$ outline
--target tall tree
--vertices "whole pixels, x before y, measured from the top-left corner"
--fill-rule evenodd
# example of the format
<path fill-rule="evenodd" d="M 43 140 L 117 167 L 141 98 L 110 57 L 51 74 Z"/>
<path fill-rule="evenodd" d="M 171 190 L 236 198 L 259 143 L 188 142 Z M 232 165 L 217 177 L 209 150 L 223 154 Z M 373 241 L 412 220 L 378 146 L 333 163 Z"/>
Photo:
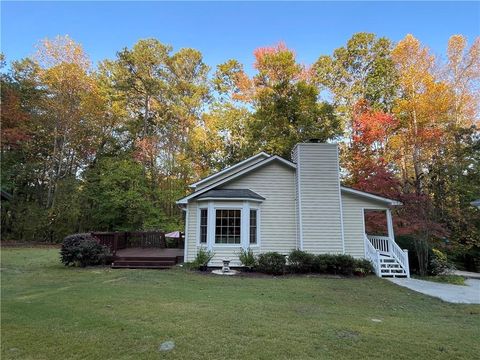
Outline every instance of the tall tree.
<path fill-rule="evenodd" d="M 168 215 L 176 215 L 177 211 L 174 201 L 184 193 L 187 183 L 198 175 L 192 161 L 196 156 L 192 152 L 193 129 L 202 126 L 202 112 L 209 98 L 209 91 L 207 75 L 209 69 L 203 62 L 201 53 L 192 49 L 182 49 L 172 55 L 172 48 L 154 39 L 148 39 L 137 42 L 131 49 L 125 49 L 118 53 L 116 61 L 105 61 L 101 66 L 101 77 L 111 89 L 109 93 L 111 101 L 127 109 L 123 116 L 124 131 L 128 146 L 133 153 L 135 159 L 144 165 L 144 176 L 150 183 L 152 189 L 160 186 L 163 190 L 163 206 Z"/>
<path fill-rule="evenodd" d="M 374 33 L 356 33 L 350 38 L 345 46 L 336 49 L 332 56 L 320 56 L 314 66 L 315 77 L 322 89 L 326 89 L 332 94 L 334 103 L 339 113 L 343 114 L 344 119 L 350 119 L 353 107 L 358 101 L 365 99 L 374 107 L 384 111 L 391 110 L 397 91 L 397 76 L 391 56 L 392 43 L 386 38 L 382 37 L 378 38 Z"/>
<path fill-rule="evenodd" d="M 252 110 L 252 116 L 246 124 L 246 136 L 251 152 L 263 150 L 283 156 L 288 158 L 295 143 L 314 138 L 325 141 L 339 134 L 340 128 L 331 106 L 324 102 L 319 101 L 319 92 L 312 79 L 309 69 L 297 63 L 294 52 L 281 43 L 273 47 L 258 48 L 254 53 L 256 74 L 251 78 L 247 76 L 240 64 L 234 61 L 230 61 L 220 66 L 217 78 L 220 88 L 227 89 L 223 92 L 229 92 L 234 100 L 248 105 Z"/>
<path fill-rule="evenodd" d="M 422 46 L 418 40 L 411 35 L 407 35 L 404 39 L 399 42 L 392 53 L 396 68 L 399 74 L 400 96 L 395 105 L 394 112 L 400 121 L 402 129 L 397 142 L 402 156 L 401 165 L 404 182 L 413 182 L 418 193 L 423 192 L 423 179 L 426 166 L 430 161 L 448 124 L 448 111 L 451 106 L 451 90 L 446 83 L 440 81 L 435 73 L 435 58 L 426 47 Z"/>
<path fill-rule="evenodd" d="M 449 40 L 447 50 L 448 60 L 442 70 L 442 76 L 447 84 L 451 87 L 453 99 L 451 112 L 452 114 L 452 126 L 453 130 L 477 123 L 479 119 L 480 89 L 480 37 L 475 39 L 471 47 L 467 49 L 467 42 L 465 37 L 461 35 L 454 35 Z"/>

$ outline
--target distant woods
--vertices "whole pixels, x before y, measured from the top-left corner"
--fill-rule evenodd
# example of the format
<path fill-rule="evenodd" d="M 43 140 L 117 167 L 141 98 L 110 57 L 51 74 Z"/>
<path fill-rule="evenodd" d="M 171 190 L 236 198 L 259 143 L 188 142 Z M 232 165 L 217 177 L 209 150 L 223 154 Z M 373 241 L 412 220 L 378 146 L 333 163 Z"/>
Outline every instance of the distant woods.
<path fill-rule="evenodd" d="M 477 251 L 480 244 L 479 213 L 468 202 L 480 197 L 479 144 L 480 39 L 473 39 L 470 45 L 462 35 L 453 35 L 446 46 L 446 59 L 440 59 L 410 34 L 396 44 L 368 33 L 359 33 L 329 55 L 320 55 L 315 63 L 307 66 L 297 62 L 294 51 L 283 44 L 255 49 L 254 74 L 246 74 L 244 65 L 233 59 L 212 69 L 203 62 L 202 54 L 194 49 L 175 50 L 155 39 L 140 40 L 133 47 L 121 50 L 113 57 L 93 66 L 81 46 L 67 36 L 41 41 L 34 56 L 8 63 L 2 55 L 1 93 L 2 109 L 2 189 L 13 195 L 12 200 L 2 202 L 2 238 L 35 241 L 58 241 L 68 233 L 93 230 L 179 229 L 184 224 L 175 201 L 187 193 L 189 183 L 260 151 L 277 154 L 288 158 L 294 144 L 311 138 L 340 142 L 343 181 L 351 186 L 401 199 L 404 205 L 397 213 L 396 231 L 427 242 L 447 239 L 462 251 Z"/>

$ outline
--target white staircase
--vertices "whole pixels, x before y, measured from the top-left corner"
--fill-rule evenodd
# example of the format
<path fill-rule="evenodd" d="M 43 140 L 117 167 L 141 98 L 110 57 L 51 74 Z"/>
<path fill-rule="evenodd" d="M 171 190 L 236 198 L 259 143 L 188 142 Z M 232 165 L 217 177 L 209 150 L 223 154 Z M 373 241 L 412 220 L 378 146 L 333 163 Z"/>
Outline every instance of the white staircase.
<path fill-rule="evenodd" d="M 372 262 L 374 269 L 376 275 L 380 277 L 410 277 L 408 257 L 408 250 L 402 250 L 391 237 L 365 235 L 365 257 Z"/>

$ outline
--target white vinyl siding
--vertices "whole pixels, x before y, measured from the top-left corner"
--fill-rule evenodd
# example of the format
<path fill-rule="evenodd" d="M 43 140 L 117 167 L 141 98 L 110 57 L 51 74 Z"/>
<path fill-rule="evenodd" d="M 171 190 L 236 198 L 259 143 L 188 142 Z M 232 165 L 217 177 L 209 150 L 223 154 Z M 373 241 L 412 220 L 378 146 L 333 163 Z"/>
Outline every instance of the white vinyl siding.
<path fill-rule="evenodd" d="M 337 144 L 306 143 L 297 145 L 294 150 L 294 157 L 297 162 L 297 183 L 299 227 L 299 241 L 303 246 L 303 250 L 314 254 L 327 253 L 343 253 L 342 223 L 339 176 Z"/>
<path fill-rule="evenodd" d="M 188 209 L 188 218 L 185 220 L 189 222 L 186 227 L 188 231 L 186 234 L 185 243 L 187 250 L 186 257 L 184 261 L 188 262 L 193 260 L 195 258 L 197 251 L 197 236 L 199 236 L 197 227 L 197 220 L 198 214 L 197 216 L 198 203 L 194 201 L 188 203 L 187 207 Z"/>
<path fill-rule="evenodd" d="M 259 204 L 259 217 L 258 221 L 260 237 L 260 248 L 261 252 L 276 251 L 285 254 L 296 248 L 296 227 L 295 204 L 295 170 L 278 162 L 273 162 L 269 164 L 241 177 L 235 179 L 223 185 L 222 188 L 231 189 L 249 189 L 257 193 L 265 198 L 263 202 Z"/>
<path fill-rule="evenodd" d="M 352 255 L 357 258 L 364 258 L 364 215 L 363 213 L 364 209 L 374 209 L 383 210 L 388 208 L 385 205 L 379 202 L 344 192 L 342 192 L 342 200 L 344 224 L 344 233 L 346 254 Z"/>
<path fill-rule="evenodd" d="M 208 180 L 203 183 L 198 185 L 195 189 L 196 192 L 227 177 L 232 175 L 233 174 L 241 171 L 248 167 L 266 159 L 267 155 L 263 156 L 259 156 L 256 158 L 250 160 L 236 167 L 230 171 L 229 172 L 229 168 L 225 169 L 225 172 L 219 175 L 215 176 L 211 179 Z"/>

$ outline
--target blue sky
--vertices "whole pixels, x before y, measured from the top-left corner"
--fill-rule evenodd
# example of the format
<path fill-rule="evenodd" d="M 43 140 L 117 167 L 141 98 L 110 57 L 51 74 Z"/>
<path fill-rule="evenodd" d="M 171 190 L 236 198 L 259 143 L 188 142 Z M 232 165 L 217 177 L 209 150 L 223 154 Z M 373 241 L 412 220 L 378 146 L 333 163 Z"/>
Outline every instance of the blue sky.
<path fill-rule="evenodd" d="M 354 32 L 368 31 L 398 41 L 408 33 L 413 34 L 432 49 L 438 55 L 443 56 L 449 35 L 462 33 L 471 41 L 480 34 L 480 2 L 305 2 L 301 3 L 279 2 L 193 2 L 166 3 L 162 2 L 1 2 L 1 48 L 8 61 L 28 56 L 34 52 L 34 45 L 42 38 L 66 34 L 82 44 L 94 63 L 105 58 L 114 58 L 116 52 L 126 46 L 130 48 L 138 39 L 154 37 L 178 50 L 183 47 L 192 47 L 201 51 L 207 64 L 213 67 L 233 57 L 244 63 L 250 72 L 253 61 L 252 51 L 257 47 L 269 45 L 282 41 L 296 51 L 299 61 L 309 65 L 323 54 L 331 54 L 334 49 L 344 45 Z"/>

